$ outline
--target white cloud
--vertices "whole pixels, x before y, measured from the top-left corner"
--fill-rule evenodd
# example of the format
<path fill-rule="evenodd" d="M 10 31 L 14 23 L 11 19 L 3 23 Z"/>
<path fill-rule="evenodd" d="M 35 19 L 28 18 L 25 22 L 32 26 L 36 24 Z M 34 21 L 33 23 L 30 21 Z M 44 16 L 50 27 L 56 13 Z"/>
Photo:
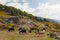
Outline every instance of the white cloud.
<path fill-rule="evenodd" d="M 19 2 L 19 0 L 10 0 L 13 2 Z"/>
<path fill-rule="evenodd" d="M 10 1 L 11 0 L 7 1 L 9 0 L 0 0 L 0 4 L 4 4 L 2 5 L 7 4 L 5 3 Z"/>
<path fill-rule="evenodd" d="M 22 0 L 23 2 L 27 2 L 27 0 Z"/>
<path fill-rule="evenodd" d="M 58 4 L 53 5 L 49 5 L 47 2 L 46 4 L 42 3 L 44 4 L 39 4 L 39 5 L 33 13 L 34 15 L 43 17 L 52 19 L 56 19 L 60 20 L 60 5 Z"/>
<path fill-rule="evenodd" d="M 10 3 L 16 3 L 20 1 L 18 0 L 0 0 L 0 4 L 6 5 L 7 1 L 8 3 L 12 2 Z"/>

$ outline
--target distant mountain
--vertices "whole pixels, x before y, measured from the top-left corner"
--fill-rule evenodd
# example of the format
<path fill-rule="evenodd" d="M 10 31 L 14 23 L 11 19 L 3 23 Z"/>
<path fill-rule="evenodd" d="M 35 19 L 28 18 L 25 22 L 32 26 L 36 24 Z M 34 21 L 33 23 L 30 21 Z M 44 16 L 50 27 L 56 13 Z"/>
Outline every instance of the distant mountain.
<path fill-rule="evenodd" d="M 60 23 L 60 20 L 54 20 L 55 22 Z"/>
<path fill-rule="evenodd" d="M 47 19 L 47 21 L 56 23 L 60 23 L 60 20 L 52 19 L 45 18 Z"/>
<path fill-rule="evenodd" d="M 40 17 L 38 17 L 39 21 L 40 19 L 44 21 L 44 20 L 49 22 L 60 23 L 60 20 L 52 19 Z"/>

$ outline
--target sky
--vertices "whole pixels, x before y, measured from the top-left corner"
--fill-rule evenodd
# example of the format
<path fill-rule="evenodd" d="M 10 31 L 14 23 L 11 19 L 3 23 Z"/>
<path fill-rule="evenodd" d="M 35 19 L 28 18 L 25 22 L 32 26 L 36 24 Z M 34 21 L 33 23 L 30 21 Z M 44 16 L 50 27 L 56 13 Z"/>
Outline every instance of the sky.
<path fill-rule="evenodd" d="M 7 5 L 8 6 L 12 6 L 16 8 L 20 9 L 27 12 L 36 16 L 41 17 L 53 19 L 60 20 L 60 0 L 0 0 L 0 4 Z"/>

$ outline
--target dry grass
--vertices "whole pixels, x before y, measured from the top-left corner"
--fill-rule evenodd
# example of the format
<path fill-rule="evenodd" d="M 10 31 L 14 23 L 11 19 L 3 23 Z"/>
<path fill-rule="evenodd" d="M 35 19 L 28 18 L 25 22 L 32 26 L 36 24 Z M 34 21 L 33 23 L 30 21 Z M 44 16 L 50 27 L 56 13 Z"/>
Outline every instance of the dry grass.
<path fill-rule="evenodd" d="M 9 13 L 8 12 L 0 11 L 0 16 L 4 18 L 5 18 L 9 16 Z"/>
<path fill-rule="evenodd" d="M 21 34 L 20 35 L 17 31 L 13 32 L 1 31 L 0 32 L 0 40 L 56 40 L 51 38 L 45 37 L 41 37 L 37 36 L 33 33 Z"/>

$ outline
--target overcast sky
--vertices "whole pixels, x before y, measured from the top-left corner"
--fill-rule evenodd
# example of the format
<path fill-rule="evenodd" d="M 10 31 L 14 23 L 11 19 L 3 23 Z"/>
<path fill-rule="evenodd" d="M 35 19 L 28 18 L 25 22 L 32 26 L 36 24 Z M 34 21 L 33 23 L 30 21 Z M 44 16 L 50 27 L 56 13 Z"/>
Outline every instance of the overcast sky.
<path fill-rule="evenodd" d="M 13 6 L 17 8 L 27 12 L 32 14 L 36 16 L 40 16 L 46 18 L 55 19 L 60 20 L 60 0 L 0 0 L 0 4 L 6 5 L 9 6 Z"/>

